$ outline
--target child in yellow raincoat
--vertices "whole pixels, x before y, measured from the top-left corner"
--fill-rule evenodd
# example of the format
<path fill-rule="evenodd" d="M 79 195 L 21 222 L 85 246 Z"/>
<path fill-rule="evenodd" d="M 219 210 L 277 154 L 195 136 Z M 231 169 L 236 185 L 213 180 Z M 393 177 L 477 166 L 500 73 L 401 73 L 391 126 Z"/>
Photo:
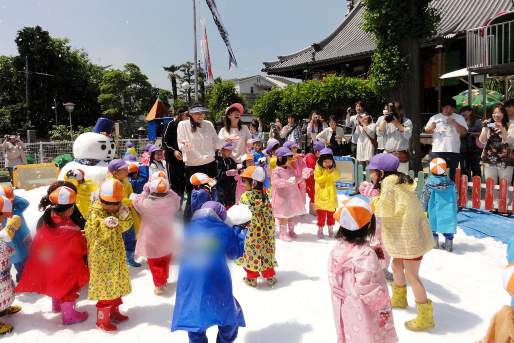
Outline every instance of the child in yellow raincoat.
<path fill-rule="evenodd" d="M 334 237 L 333 227 L 335 223 L 333 215 L 338 206 L 335 182 L 340 178 L 338 169 L 337 170 L 332 150 L 328 148 L 325 148 L 320 151 L 320 156 L 317 161 L 314 172 L 315 188 L 315 207 L 318 218 L 318 229 L 317 236 L 324 239 L 323 230 L 326 221 L 328 228 L 329 237 Z"/>
<path fill-rule="evenodd" d="M 98 184 L 90 179 L 85 179 L 85 172 L 80 169 L 71 170 L 65 174 L 64 179 L 74 184 L 77 189 L 76 205 L 84 217 L 87 215 L 91 201 L 91 193 L 96 191 L 98 188 Z"/>
<path fill-rule="evenodd" d="M 134 254 L 137 241 L 137 236 L 139 232 L 140 224 L 140 220 L 136 211 L 132 206 L 132 202 L 129 197 L 134 193 L 131 183 L 128 179 L 129 165 L 126 161 L 119 159 L 114 159 L 108 163 L 108 169 L 111 174 L 106 180 L 116 179 L 122 183 L 123 187 L 123 203 L 128 206 L 131 212 L 134 224 L 130 229 L 123 233 L 123 239 L 125 246 L 127 264 L 132 267 L 139 267 L 142 265 L 134 260 Z"/>
<path fill-rule="evenodd" d="M 132 215 L 128 207 L 122 203 L 123 197 L 123 187 L 120 181 L 112 179 L 102 182 L 99 188 L 99 199 L 92 203 L 87 216 L 87 222 L 85 227 L 88 250 L 88 261 L 90 276 L 88 299 L 97 301 L 97 327 L 108 332 L 116 331 L 117 327 L 110 322 L 125 322 L 129 317 L 120 314 L 119 307 L 122 303 L 121 297 L 131 293 L 131 283 L 126 262 L 124 244 L 122 238 L 122 233 L 130 229 L 133 223 Z"/>

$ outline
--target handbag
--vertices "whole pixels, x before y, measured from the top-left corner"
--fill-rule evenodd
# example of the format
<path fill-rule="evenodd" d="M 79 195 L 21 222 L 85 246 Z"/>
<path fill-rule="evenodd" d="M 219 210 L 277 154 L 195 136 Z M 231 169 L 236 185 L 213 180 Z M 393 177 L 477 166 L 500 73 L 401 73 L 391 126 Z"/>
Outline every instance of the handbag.
<path fill-rule="evenodd" d="M 407 151 L 395 151 L 391 152 L 387 151 L 387 153 L 388 153 L 395 156 L 399 159 L 400 163 L 406 163 L 410 161 L 410 153 Z"/>
<path fill-rule="evenodd" d="M 378 148 L 378 141 L 370 136 L 365 130 L 364 128 L 363 131 L 368 137 L 372 144 L 375 150 L 376 149 Z"/>

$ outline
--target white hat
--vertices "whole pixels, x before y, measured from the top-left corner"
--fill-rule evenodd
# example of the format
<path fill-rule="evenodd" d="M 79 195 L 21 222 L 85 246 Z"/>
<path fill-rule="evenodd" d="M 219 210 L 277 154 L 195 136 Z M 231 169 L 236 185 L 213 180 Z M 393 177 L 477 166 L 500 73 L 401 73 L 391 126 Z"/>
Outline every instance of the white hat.
<path fill-rule="evenodd" d="M 99 187 L 99 197 L 103 200 L 109 202 L 118 202 L 122 201 L 124 191 L 122 183 L 116 179 L 109 179 L 102 182 Z"/>
<path fill-rule="evenodd" d="M 169 187 L 169 181 L 164 178 L 154 178 L 150 183 L 149 187 L 150 189 L 150 193 L 165 193 L 168 191 Z"/>
<path fill-rule="evenodd" d="M 0 212 L 7 215 L 7 216 L 12 217 L 12 205 L 11 201 L 7 198 L 3 196 L 0 195 Z"/>
<path fill-rule="evenodd" d="M 152 180 L 156 178 L 163 178 L 167 179 L 167 174 L 162 171 L 157 171 L 153 173 L 152 174 L 149 180 L 151 181 Z"/>
<path fill-rule="evenodd" d="M 206 184 L 213 181 L 214 180 L 207 175 L 203 173 L 194 173 L 190 178 L 190 182 L 191 184 L 199 186 L 203 184 Z"/>
<path fill-rule="evenodd" d="M 251 166 L 245 169 L 245 171 L 239 176 L 246 178 L 250 178 L 257 181 L 262 182 L 264 181 L 265 177 L 265 172 L 263 168 L 258 166 Z"/>
<path fill-rule="evenodd" d="M 49 195 L 49 199 L 53 204 L 60 205 L 67 205 L 75 203 L 76 199 L 76 192 L 71 189 L 65 186 L 61 186 L 55 190 Z"/>
<path fill-rule="evenodd" d="M 354 197 L 347 200 L 341 202 L 342 206 L 335 211 L 333 218 L 337 220 L 341 227 L 351 231 L 357 231 L 371 221 L 372 216 L 375 212 L 375 208 L 374 205 L 370 204 L 359 198 Z"/>
<path fill-rule="evenodd" d="M 75 178 L 77 181 L 81 181 L 85 179 L 85 173 L 84 171 L 80 169 L 75 169 L 77 170 L 73 170 L 73 174 Z"/>

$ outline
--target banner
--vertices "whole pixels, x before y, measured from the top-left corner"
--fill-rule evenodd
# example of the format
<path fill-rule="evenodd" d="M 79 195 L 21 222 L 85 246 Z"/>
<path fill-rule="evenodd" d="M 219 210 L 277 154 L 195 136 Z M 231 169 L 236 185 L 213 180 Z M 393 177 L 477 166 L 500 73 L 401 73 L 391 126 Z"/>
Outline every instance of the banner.
<path fill-rule="evenodd" d="M 229 55 L 229 72 L 233 67 L 237 68 L 237 62 L 233 53 L 229 40 L 229 36 L 223 24 L 215 3 L 215 0 L 206 0 L 207 5 L 212 13 L 214 22 L 218 28 L 219 32 L 227 47 Z"/>
<path fill-rule="evenodd" d="M 203 33 L 203 37 L 204 38 L 200 39 L 201 55 L 202 66 L 205 74 L 206 74 L 206 83 L 214 83 L 214 78 L 212 72 L 209 49 L 208 44 L 207 35 L 205 22 L 205 18 L 200 18 L 200 22 L 202 27 Z"/>

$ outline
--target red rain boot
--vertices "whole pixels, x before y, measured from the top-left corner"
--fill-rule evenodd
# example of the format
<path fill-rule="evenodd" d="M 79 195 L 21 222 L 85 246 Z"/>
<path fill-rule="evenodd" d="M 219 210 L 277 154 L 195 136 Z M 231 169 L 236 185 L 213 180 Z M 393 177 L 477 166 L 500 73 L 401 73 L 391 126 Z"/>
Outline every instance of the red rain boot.
<path fill-rule="evenodd" d="M 111 309 L 111 307 L 106 307 L 102 308 L 97 308 L 97 319 L 96 326 L 100 329 L 107 332 L 113 332 L 117 331 L 117 327 L 111 323 L 110 316 L 109 316 Z"/>
<path fill-rule="evenodd" d="M 110 313 L 110 318 L 113 322 L 117 322 L 119 323 L 127 321 L 130 318 L 127 316 L 122 315 L 119 311 L 119 305 L 112 307 Z"/>

